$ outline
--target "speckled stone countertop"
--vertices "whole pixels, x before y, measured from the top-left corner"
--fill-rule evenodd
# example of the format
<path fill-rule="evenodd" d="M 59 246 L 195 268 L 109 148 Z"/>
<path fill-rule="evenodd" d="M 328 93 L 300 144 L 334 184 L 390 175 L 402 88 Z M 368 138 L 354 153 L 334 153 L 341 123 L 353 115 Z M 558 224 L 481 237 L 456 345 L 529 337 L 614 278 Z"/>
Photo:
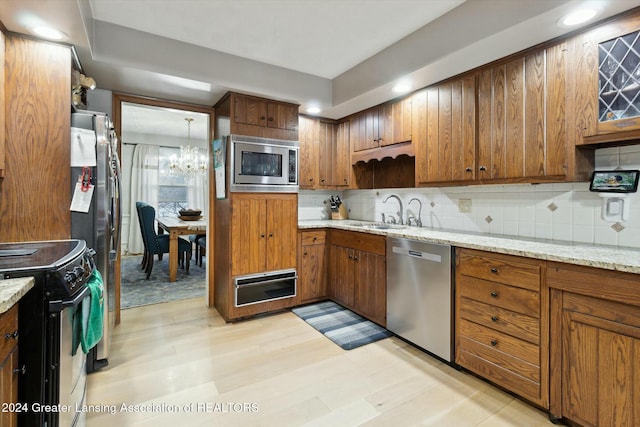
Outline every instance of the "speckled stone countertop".
<path fill-rule="evenodd" d="M 4 313 L 10 309 L 14 305 L 34 286 L 34 277 L 23 277 L 21 278 L 17 278 L 0 280 L 0 314 Z"/>
<path fill-rule="evenodd" d="M 345 220 L 300 220 L 298 224 L 299 229 L 330 228 L 364 232 L 393 237 L 407 238 L 416 240 L 499 253 L 567 263 L 632 273 L 640 274 L 640 250 L 632 248 L 620 248 L 612 246 L 596 245 L 538 239 L 530 239 L 500 235 L 473 233 L 407 226 L 393 226 L 387 229 L 380 229 L 364 228 L 362 224 L 373 224 L 369 221 Z"/>

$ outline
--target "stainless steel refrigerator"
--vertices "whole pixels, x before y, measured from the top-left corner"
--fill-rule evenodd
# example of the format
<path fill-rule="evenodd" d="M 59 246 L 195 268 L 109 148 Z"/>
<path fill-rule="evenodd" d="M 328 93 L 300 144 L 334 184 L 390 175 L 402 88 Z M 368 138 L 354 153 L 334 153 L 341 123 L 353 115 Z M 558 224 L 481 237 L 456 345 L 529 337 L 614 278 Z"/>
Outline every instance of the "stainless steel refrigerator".
<path fill-rule="evenodd" d="M 121 232 L 120 181 L 121 174 L 118 156 L 118 139 L 109 116 L 103 113 L 87 111 L 80 111 L 72 114 L 71 127 L 95 131 L 95 165 L 89 166 L 72 165 L 71 171 L 72 175 L 71 183 L 72 199 L 78 183 L 86 188 L 93 184 L 93 192 L 87 212 L 71 210 L 71 238 L 86 240 L 87 246 L 96 250 L 96 266 L 102 276 L 104 284 L 104 328 L 102 340 L 87 354 L 87 372 L 89 373 L 108 365 L 111 332 L 115 324 L 115 284 L 117 279 L 115 265 L 118 258 Z"/>

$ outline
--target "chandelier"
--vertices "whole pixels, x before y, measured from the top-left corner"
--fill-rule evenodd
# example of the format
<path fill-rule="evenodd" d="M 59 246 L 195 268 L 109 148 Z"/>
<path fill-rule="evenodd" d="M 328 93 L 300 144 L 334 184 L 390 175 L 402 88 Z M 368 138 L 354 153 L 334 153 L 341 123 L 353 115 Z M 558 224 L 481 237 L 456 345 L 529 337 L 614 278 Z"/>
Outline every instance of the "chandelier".
<path fill-rule="evenodd" d="M 194 118 L 185 118 L 188 126 L 188 141 L 186 147 L 182 146 L 180 148 L 180 156 L 172 156 L 170 162 L 169 167 L 170 173 L 180 174 L 188 178 L 197 175 L 206 173 L 207 167 L 207 156 L 205 151 L 197 147 L 191 147 L 190 142 L 190 125 Z"/>

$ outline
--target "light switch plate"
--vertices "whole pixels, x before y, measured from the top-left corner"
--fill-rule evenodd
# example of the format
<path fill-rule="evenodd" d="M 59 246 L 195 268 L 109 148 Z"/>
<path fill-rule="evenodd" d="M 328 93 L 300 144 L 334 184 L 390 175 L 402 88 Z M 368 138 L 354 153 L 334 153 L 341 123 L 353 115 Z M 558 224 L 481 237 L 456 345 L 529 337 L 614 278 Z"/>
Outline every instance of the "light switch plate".
<path fill-rule="evenodd" d="M 469 213 L 471 212 L 472 204 L 472 199 L 465 198 L 461 198 L 459 199 L 458 200 L 458 209 L 459 213 Z"/>

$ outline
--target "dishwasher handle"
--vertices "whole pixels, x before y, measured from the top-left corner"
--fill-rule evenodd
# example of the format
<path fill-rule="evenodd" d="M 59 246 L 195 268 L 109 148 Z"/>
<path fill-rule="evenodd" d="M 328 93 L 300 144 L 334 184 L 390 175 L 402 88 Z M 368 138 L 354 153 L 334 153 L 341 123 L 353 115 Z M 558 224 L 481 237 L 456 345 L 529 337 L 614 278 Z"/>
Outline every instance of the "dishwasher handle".
<path fill-rule="evenodd" d="M 411 257 L 435 262 L 439 263 L 442 262 L 442 255 L 437 254 L 406 248 L 395 246 L 393 246 L 392 251 L 394 253 Z"/>

